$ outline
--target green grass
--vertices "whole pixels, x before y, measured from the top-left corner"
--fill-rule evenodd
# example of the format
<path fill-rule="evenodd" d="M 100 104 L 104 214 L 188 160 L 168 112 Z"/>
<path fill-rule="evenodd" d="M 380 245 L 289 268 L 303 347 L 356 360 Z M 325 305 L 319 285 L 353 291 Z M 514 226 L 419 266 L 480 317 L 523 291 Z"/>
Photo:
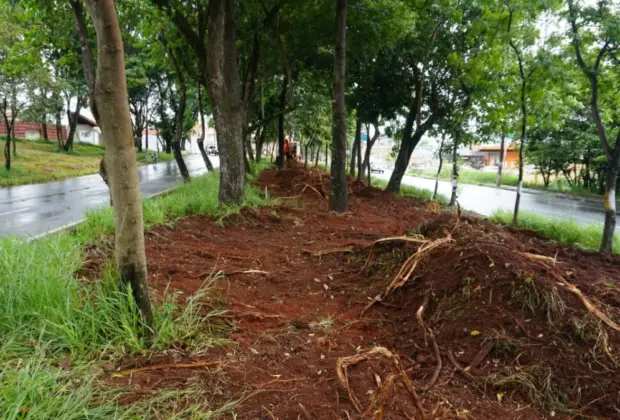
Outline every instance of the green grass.
<path fill-rule="evenodd" d="M 603 229 L 602 225 L 593 224 L 588 226 L 578 224 L 572 220 L 561 219 L 561 220 L 548 218 L 525 212 L 520 212 L 519 217 L 519 227 L 525 229 L 533 231 L 544 237 L 561 244 L 567 245 L 589 251 L 598 251 L 601 243 Z M 491 216 L 489 220 L 505 225 L 511 225 L 512 221 L 512 212 L 506 211 L 498 211 Z M 620 235 L 616 234 L 614 237 L 614 253 L 620 253 Z"/>
<path fill-rule="evenodd" d="M 102 388 L 98 380 L 103 362 L 116 360 L 124 355 L 164 349 L 181 343 L 188 352 L 203 352 L 224 342 L 223 324 L 217 321 L 222 311 L 214 310 L 205 303 L 217 276 L 209 279 L 198 292 L 190 296 L 171 290 L 151 296 L 157 332 L 150 343 L 145 343 L 139 330 L 139 313 L 129 291 L 119 288 L 117 274 L 111 264 L 105 268 L 103 278 L 86 282 L 75 275 L 84 262 L 84 245 L 95 240 L 106 243 L 105 237 L 113 232 L 112 211 L 107 209 L 89 213 L 86 221 L 71 232 L 52 235 L 30 242 L 15 238 L 0 239 L 0 367 L 0 412 L 3 419 L 70 419 L 153 418 L 153 407 L 159 407 L 157 415 L 169 418 L 188 416 L 194 413 L 213 414 L 203 398 L 196 398 L 203 391 L 186 389 L 163 392 L 137 405 L 119 408 L 115 400 L 119 394 Z M 217 207 L 218 173 L 210 173 L 182 186 L 165 196 L 144 200 L 145 227 L 161 223 L 173 223 L 177 218 L 192 214 L 207 214 L 217 219 L 239 211 L 241 206 L 223 208 Z M 248 185 L 246 192 L 246 206 L 261 206 L 276 203 L 262 198 L 258 191 Z M 62 360 L 69 361 L 69 368 L 56 367 Z"/>
<path fill-rule="evenodd" d="M 60 150 L 55 142 L 46 142 L 42 140 L 33 141 L 17 139 L 17 156 L 12 156 L 11 165 L 11 170 L 6 171 L 4 159 L 2 159 L 0 170 L 0 186 L 11 186 L 47 182 L 96 173 L 99 171 L 99 163 L 104 154 L 104 147 L 85 143 L 75 143 L 73 151 L 67 152 Z M 145 152 L 139 152 L 136 157 L 140 165 L 151 163 Z M 163 162 L 173 160 L 173 156 L 161 152 L 158 156 L 158 161 Z"/>
<path fill-rule="evenodd" d="M 581 186 L 572 186 L 567 183 L 565 179 L 560 178 L 551 182 L 549 186 L 545 186 L 539 183 L 524 181 L 523 186 L 527 188 L 543 190 L 551 192 L 559 192 L 572 194 L 589 195 L 594 195 L 592 191 Z M 462 168 L 459 174 L 459 183 L 479 185 L 496 185 L 497 176 L 497 172 L 488 172 L 473 170 Z M 436 169 L 426 169 L 422 170 L 416 169 L 412 169 L 408 171 L 408 175 L 435 179 L 437 173 Z M 511 186 L 516 187 L 518 184 L 518 175 L 513 173 L 504 172 L 502 175 L 502 186 Z M 442 168 L 440 175 L 440 180 L 447 181 L 451 180 L 451 165 L 447 165 Z"/>
<path fill-rule="evenodd" d="M 432 191 L 425 189 L 403 184 L 401 186 L 401 195 L 419 198 L 425 200 L 430 201 L 432 196 Z M 386 188 L 388 183 L 386 180 L 379 179 L 372 177 L 372 185 L 381 188 Z M 442 194 L 438 194 L 435 198 L 435 201 L 442 205 L 447 205 L 449 202 L 449 198 Z"/>

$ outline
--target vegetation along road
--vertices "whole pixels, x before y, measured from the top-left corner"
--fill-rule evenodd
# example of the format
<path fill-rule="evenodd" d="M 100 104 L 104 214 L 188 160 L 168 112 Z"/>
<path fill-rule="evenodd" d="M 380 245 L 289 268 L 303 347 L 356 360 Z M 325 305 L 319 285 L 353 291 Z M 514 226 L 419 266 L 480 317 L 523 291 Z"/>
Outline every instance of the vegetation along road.
<path fill-rule="evenodd" d="M 23 186 L 0 189 L 0 236 L 16 235 L 27 238 L 73 224 L 83 219 L 85 211 L 95 209 L 107 205 L 108 191 L 98 174 L 44 184 Z M 558 219 L 569 218 L 583 225 L 601 223 L 603 217 L 601 204 L 592 200 L 578 200 L 525 189 L 522 199 L 522 207 L 524 211 Z M 510 210 L 514 202 L 515 191 L 472 185 L 461 185 L 459 196 L 459 202 L 463 208 L 483 215 L 489 216 L 500 210 Z M 175 162 L 166 162 L 139 168 L 141 190 L 144 195 L 153 195 L 175 186 L 181 178 Z M 434 180 L 416 177 L 404 176 L 403 184 L 430 190 L 434 187 Z M 204 165 L 199 155 L 193 155 L 185 159 L 192 176 L 205 172 Z M 440 181 L 439 194 L 449 195 L 451 187 L 450 183 Z M 379 177 L 388 179 L 390 174 L 384 174 Z M 213 163 L 218 164 L 216 157 Z"/>

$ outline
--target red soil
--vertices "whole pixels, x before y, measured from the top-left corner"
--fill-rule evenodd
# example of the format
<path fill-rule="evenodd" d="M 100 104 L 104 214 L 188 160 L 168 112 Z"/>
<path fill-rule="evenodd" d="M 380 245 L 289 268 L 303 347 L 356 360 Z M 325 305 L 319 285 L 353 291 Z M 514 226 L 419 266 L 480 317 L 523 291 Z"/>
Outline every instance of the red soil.
<path fill-rule="evenodd" d="M 620 257 L 586 253 L 545 242 L 530 233 L 506 229 L 482 220 L 438 211 L 434 205 L 351 183 L 350 212 L 341 216 L 327 211 L 328 174 L 296 168 L 278 173 L 266 171 L 258 183 L 261 190 L 282 198 L 284 206 L 245 211 L 224 221 L 223 227 L 202 216 L 185 218 L 172 227 L 158 227 L 147 233 L 147 255 L 152 286 L 159 292 L 167 288 L 189 295 L 198 291 L 207 275 L 220 270 L 229 275 L 216 281 L 217 293 L 209 304 L 228 311 L 225 318 L 234 324 L 227 344 L 198 355 L 188 355 L 182 348 L 123 363 L 123 368 L 175 361 L 223 360 L 219 368 L 169 369 L 142 372 L 109 381 L 132 389 L 125 401 L 136 399 L 156 388 L 183 388 L 201 381 L 215 407 L 237 399 L 241 401 L 233 410 L 240 419 L 314 419 L 361 418 L 336 373 L 337 360 L 382 346 L 397 354 L 420 399 L 426 418 L 533 419 L 579 415 L 618 419 L 620 388 L 620 334 L 598 321 L 573 294 L 557 283 L 559 276 L 577 287 L 616 322 L 620 321 Z M 365 410 L 383 389 L 387 401 L 374 405 L 386 419 L 421 418 L 404 386 L 383 387 L 395 369 L 389 359 L 381 357 L 348 367 L 350 388 Z M 407 258 L 417 250 L 420 244 L 395 242 L 377 246 L 374 261 L 366 272 L 361 272 L 371 245 L 376 239 L 419 233 L 431 240 L 451 236 L 454 241 L 422 258 L 410 281 L 360 315 L 372 299 L 385 290 Z M 436 339 L 442 366 L 434 388 L 425 390 L 438 365 L 431 340 L 416 318 L 416 312 L 426 297 L 430 301 L 422 316 Z M 523 253 L 557 257 L 557 263 L 533 260 Z M 478 366 L 463 372 L 450 361 L 451 354 L 460 368 L 468 366 L 480 352 Z"/>

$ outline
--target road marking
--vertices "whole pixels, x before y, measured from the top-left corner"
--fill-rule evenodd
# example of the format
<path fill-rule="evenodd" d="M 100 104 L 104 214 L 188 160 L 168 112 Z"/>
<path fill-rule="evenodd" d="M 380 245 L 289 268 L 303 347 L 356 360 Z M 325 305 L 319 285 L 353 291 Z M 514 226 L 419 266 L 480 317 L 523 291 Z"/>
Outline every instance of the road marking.
<path fill-rule="evenodd" d="M 22 209 L 18 209 L 2 213 L 0 213 L 0 216 L 3 216 L 18 212 L 26 211 L 32 208 L 30 207 Z"/>

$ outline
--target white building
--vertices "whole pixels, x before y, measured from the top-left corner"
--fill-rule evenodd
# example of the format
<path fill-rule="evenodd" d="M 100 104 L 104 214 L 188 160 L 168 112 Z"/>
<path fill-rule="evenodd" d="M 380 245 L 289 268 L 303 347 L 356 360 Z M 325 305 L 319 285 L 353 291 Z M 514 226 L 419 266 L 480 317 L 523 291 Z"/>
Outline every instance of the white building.
<path fill-rule="evenodd" d="M 79 142 L 89 143 L 95 145 L 102 145 L 102 139 L 101 132 L 96 123 L 90 119 L 80 114 L 76 117 L 78 118 L 76 129 L 76 140 Z"/>

